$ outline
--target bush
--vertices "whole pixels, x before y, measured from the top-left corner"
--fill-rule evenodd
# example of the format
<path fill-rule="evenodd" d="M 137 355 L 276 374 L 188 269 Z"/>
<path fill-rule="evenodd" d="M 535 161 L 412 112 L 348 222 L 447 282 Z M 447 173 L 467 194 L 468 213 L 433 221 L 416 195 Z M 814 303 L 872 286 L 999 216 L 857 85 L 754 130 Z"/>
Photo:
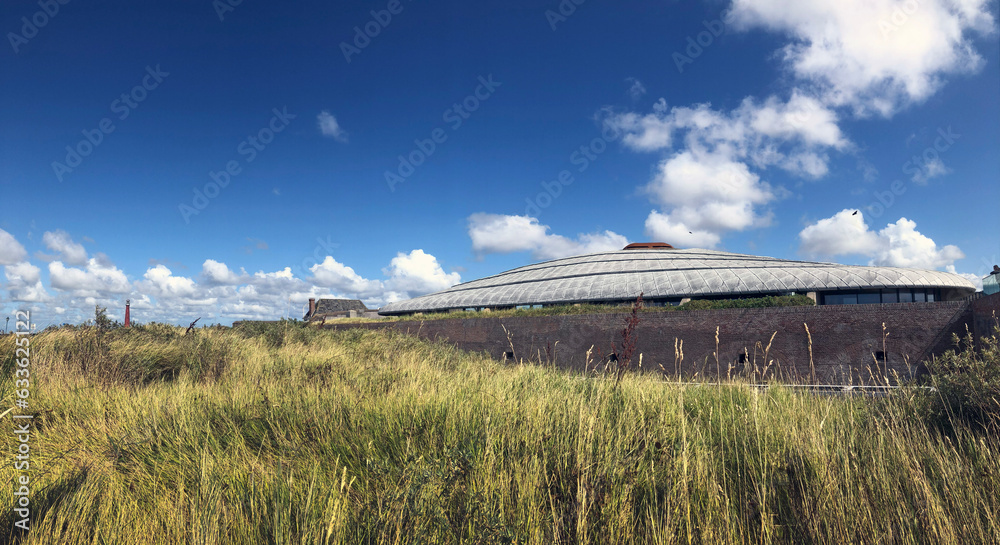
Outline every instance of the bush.
<path fill-rule="evenodd" d="M 295 319 L 282 319 L 274 322 L 252 321 L 241 322 L 232 329 L 246 339 L 260 337 L 271 347 L 278 348 L 290 343 L 308 344 L 318 333 L 318 328 L 310 326 L 308 322 Z"/>
<path fill-rule="evenodd" d="M 815 301 L 805 295 L 794 295 L 790 296 L 768 296 L 757 298 L 752 298 L 717 300 L 692 300 L 679 307 L 680 310 L 713 310 L 722 309 L 745 308 L 783 307 L 794 306 L 815 306 Z"/>
<path fill-rule="evenodd" d="M 994 335 L 980 339 L 978 348 L 971 332 L 962 340 L 954 335 L 955 350 L 951 350 L 927 363 L 929 385 L 935 389 L 929 393 L 928 405 L 931 419 L 943 423 L 951 422 L 953 418 L 959 418 L 971 424 L 991 428 L 1000 428 L 1000 331 L 999 326 Z"/>

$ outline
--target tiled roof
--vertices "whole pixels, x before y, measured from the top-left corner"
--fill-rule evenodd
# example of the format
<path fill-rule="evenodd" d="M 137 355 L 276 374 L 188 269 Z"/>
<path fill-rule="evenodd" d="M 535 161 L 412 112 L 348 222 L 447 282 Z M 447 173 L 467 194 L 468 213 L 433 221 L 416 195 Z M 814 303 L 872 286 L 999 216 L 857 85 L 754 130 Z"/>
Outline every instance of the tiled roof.
<path fill-rule="evenodd" d="M 316 308 L 315 315 L 319 315 L 354 310 L 362 312 L 368 310 L 362 301 L 358 300 L 340 299 L 319 299 L 316 303 Z"/>

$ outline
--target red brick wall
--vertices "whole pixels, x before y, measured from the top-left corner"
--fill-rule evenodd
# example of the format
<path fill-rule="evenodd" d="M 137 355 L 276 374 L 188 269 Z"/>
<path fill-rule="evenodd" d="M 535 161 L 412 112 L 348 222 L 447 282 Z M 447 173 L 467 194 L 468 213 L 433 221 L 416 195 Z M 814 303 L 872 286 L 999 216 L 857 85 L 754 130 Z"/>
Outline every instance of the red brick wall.
<path fill-rule="evenodd" d="M 872 383 L 872 376 L 881 374 L 882 361 L 877 367 L 872 354 L 883 349 L 883 322 L 886 327 L 885 349 L 889 374 L 909 377 L 922 371 L 919 362 L 951 347 L 951 333 L 963 334 L 967 325 L 972 326 L 973 314 L 967 301 L 953 302 L 688 311 L 644 313 L 637 328 L 637 353 L 642 353 L 642 369 L 675 374 L 675 339 L 683 341 L 683 361 L 679 370 L 683 377 L 748 373 L 756 363 L 758 371 L 796 381 L 817 383 Z M 584 370 L 587 350 L 593 345 L 592 365 L 619 343 L 626 313 L 505 318 L 445 319 L 364 324 L 327 324 L 327 328 L 391 328 L 430 339 L 443 338 L 466 350 L 487 352 L 497 359 L 512 348 L 502 326 L 507 327 L 517 358 L 554 364 L 566 368 Z M 810 363 L 809 340 L 803 324 L 808 324 L 812 339 L 812 367 Z M 747 350 L 749 366 L 738 362 L 739 354 Z M 719 330 L 718 363 L 715 356 L 717 326 Z M 774 333 L 774 338 L 765 361 L 764 350 Z"/>
<path fill-rule="evenodd" d="M 997 326 L 997 319 L 1000 319 L 1000 292 L 974 300 L 971 305 L 972 309 L 973 319 L 972 329 L 977 337 L 993 335 Z"/>

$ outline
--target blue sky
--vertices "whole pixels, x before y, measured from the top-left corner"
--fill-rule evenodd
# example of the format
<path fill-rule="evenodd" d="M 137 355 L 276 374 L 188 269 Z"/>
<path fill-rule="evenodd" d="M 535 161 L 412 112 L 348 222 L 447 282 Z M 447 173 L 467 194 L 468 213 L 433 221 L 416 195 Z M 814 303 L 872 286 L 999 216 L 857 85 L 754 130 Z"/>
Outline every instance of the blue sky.
<path fill-rule="evenodd" d="M 81 322 L 100 304 L 119 320 L 128 297 L 137 321 L 230 323 L 233 319 L 300 316 L 309 297 L 356 296 L 374 307 L 544 259 L 619 248 L 628 242 L 649 240 L 777 257 L 950 270 L 977 279 L 1000 260 L 996 223 L 1000 166 L 1000 46 L 997 3 L 977 0 L 841 1 L 798 0 L 674 1 L 345 2 L 163 1 L 137 3 L 36 0 L 0 4 L 0 27 L 3 31 L 0 142 L 0 308 L 31 308 L 38 323 Z"/>

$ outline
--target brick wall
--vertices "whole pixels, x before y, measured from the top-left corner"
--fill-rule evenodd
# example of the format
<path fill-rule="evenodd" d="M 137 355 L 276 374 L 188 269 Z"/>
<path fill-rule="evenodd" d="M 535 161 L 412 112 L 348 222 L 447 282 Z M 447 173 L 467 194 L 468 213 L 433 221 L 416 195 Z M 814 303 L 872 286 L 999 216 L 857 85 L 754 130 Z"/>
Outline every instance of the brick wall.
<path fill-rule="evenodd" d="M 683 377 L 748 373 L 756 363 L 758 371 L 787 380 L 836 384 L 871 383 L 873 375 L 882 376 L 883 361 L 876 365 L 873 354 L 883 350 L 883 322 L 885 326 L 885 368 L 906 378 L 922 371 L 919 362 L 951 347 L 951 333 L 963 334 L 967 325 L 972 327 L 973 313 L 967 301 L 953 302 L 715 310 L 644 313 L 637 328 L 637 353 L 642 353 L 642 370 L 679 374 Z M 593 346 L 591 365 L 599 364 L 599 354 L 607 355 L 618 342 L 627 313 L 603 314 L 501 318 L 448 319 L 360 324 L 326 324 L 326 328 L 389 328 L 431 339 L 442 338 L 466 350 L 488 353 L 498 359 L 513 346 L 516 357 L 582 371 L 586 365 L 586 351 Z M 683 360 L 678 367 L 674 342 L 683 341 Z M 803 324 L 808 324 L 812 340 L 812 361 L 810 365 L 809 337 Z M 764 351 L 773 334 L 774 338 L 765 360 Z M 717 362 L 716 355 L 716 327 L 719 332 Z M 745 350 L 747 363 L 738 362 Z M 989 304 L 997 305 L 1000 297 Z"/>
<path fill-rule="evenodd" d="M 997 326 L 996 319 L 1000 318 L 1000 293 L 990 295 L 981 297 L 971 302 L 973 318 L 972 329 L 978 339 L 985 336 L 993 335 Z"/>

